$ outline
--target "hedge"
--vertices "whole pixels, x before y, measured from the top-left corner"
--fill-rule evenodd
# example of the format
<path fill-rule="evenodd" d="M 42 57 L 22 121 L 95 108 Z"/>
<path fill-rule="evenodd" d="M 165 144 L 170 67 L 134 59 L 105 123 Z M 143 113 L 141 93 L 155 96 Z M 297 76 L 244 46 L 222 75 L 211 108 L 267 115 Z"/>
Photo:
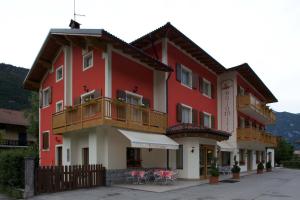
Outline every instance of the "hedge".
<path fill-rule="evenodd" d="M 283 161 L 282 163 L 284 167 L 298 169 L 300 169 L 300 160 L 299 159 L 297 160 Z"/>
<path fill-rule="evenodd" d="M 0 186 L 4 187 L 15 188 L 24 188 L 24 157 L 32 156 L 36 158 L 38 154 L 36 150 L 32 147 L 27 147 L 29 148 L 23 149 L 22 149 L 0 150 Z"/>

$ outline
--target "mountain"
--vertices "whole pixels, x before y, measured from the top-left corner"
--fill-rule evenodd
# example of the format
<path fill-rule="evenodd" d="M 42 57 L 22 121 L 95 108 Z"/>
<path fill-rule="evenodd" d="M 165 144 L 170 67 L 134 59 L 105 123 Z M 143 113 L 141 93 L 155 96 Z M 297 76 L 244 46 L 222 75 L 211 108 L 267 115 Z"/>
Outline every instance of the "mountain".
<path fill-rule="evenodd" d="M 22 88 L 22 84 L 29 70 L 24 68 L 18 67 L 12 65 L 1 63 L 0 64 L 0 108 L 4 108 L 16 110 L 21 110 L 29 107 L 30 105 L 28 98 L 30 94 L 30 91 L 28 91 Z"/>
<path fill-rule="evenodd" d="M 275 135 L 281 136 L 285 138 L 291 143 L 293 144 L 296 149 L 300 149 L 300 144 L 296 144 L 297 141 L 300 141 L 300 114 L 295 114 L 287 112 L 275 112 L 276 116 L 276 124 L 270 125 L 267 127 L 267 131 L 272 133 Z"/>

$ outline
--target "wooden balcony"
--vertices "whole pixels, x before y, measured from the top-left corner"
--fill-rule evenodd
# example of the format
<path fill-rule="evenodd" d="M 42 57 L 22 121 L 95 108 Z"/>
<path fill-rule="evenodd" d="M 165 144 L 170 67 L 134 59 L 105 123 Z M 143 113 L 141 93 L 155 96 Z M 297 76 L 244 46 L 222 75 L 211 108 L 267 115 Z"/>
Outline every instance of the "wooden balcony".
<path fill-rule="evenodd" d="M 142 106 L 137 105 L 133 105 L 123 102 L 117 100 L 113 100 L 108 98 L 101 98 L 97 99 L 93 99 L 88 102 L 71 108 L 67 108 L 63 111 L 58 113 L 53 114 L 52 119 L 52 126 L 54 134 L 61 134 L 67 132 L 104 125 L 107 125 L 119 128 L 146 132 L 165 133 L 167 126 L 167 114 L 149 109 Z"/>
<path fill-rule="evenodd" d="M 259 142 L 264 144 L 268 146 L 276 147 L 277 145 L 277 140 L 278 142 L 277 136 L 267 133 L 264 131 L 253 128 L 238 128 L 237 131 L 237 139 L 239 143 L 239 141 L 252 142 Z"/>
<path fill-rule="evenodd" d="M 271 124 L 275 122 L 276 121 L 276 117 L 274 113 L 271 109 L 256 98 L 252 95 L 250 94 L 246 94 L 248 95 L 241 96 L 237 96 L 237 107 L 239 111 L 251 117 L 256 119 L 261 122 L 265 124 Z"/>

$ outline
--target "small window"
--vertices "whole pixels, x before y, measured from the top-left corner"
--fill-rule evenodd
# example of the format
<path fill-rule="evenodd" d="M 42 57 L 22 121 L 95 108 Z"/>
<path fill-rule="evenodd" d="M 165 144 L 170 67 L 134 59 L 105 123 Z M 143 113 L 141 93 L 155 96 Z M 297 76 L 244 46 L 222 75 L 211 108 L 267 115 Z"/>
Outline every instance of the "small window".
<path fill-rule="evenodd" d="M 211 85 L 210 81 L 209 81 L 205 79 L 203 79 L 203 86 L 202 84 L 203 88 L 202 87 L 203 91 L 203 94 L 208 97 L 211 97 Z"/>
<path fill-rule="evenodd" d="M 62 101 L 58 101 L 56 104 L 56 112 L 60 112 L 63 111 L 63 101 L 61 100 Z"/>
<path fill-rule="evenodd" d="M 56 82 L 57 82 L 63 79 L 63 66 L 61 66 L 57 68 L 56 71 Z"/>
<path fill-rule="evenodd" d="M 182 123 L 192 123 L 192 109 L 193 108 L 189 107 L 182 105 L 182 110 L 181 108 L 182 116 Z"/>
<path fill-rule="evenodd" d="M 183 145 L 179 145 L 179 148 L 176 152 L 176 168 L 179 169 L 183 169 Z"/>
<path fill-rule="evenodd" d="M 93 51 L 89 52 L 83 56 L 83 70 L 85 70 L 91 68 L 93 65 L 93 52 L 91 52 Z"/>
<path fill-rule="evenodd" d="M 211 128 L 211 115 L 206 113 L 204 113 L 203 116 L 204 120 L 203 118 L 204 122 L 204 127 L 209 128 Z"/>
<path fill-rule="evenodd" d="M 49 106 L 50 102 L 50 94 L 51 96 L 50 91 L 50 87 L 47 88 L 43 90 L 43 107 Z"/>
<path fill-rule="evenodd" d="M 181 69 L 181 83 L 186 86 L 191 88 L 192 86 L 192 71 L 187 68 L 183 67 Z"/>
<path fill-rule="evenodd" d="M 49 150 L 49 132 L 43 132 L 42 135 L 42 149 L 45 150 Z"/>

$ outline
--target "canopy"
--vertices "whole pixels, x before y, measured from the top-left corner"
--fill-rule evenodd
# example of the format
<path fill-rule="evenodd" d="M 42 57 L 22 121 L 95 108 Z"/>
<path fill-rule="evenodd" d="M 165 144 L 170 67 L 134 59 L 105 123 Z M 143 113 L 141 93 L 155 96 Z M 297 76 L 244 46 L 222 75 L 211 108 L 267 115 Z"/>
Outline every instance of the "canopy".
<path fill-rule="evenodd" d="M 131 141 L 131 147 L 142 148 L 147 148 L 166 149 L 178 149 L 178 143 L 177 143 L 173 140 L 165 135 L 159 134 L 149 133 L 132 131 L 120 129 L 117 130 Z"/>
<path fill-rule="evenodd" d="M 223 142 L 218 142 L 218 146 L 220 147 L 221 151 L 224 151 L 233 152 L 235 149 L 230 143 L 226 141 L 221 141 Z"/>

